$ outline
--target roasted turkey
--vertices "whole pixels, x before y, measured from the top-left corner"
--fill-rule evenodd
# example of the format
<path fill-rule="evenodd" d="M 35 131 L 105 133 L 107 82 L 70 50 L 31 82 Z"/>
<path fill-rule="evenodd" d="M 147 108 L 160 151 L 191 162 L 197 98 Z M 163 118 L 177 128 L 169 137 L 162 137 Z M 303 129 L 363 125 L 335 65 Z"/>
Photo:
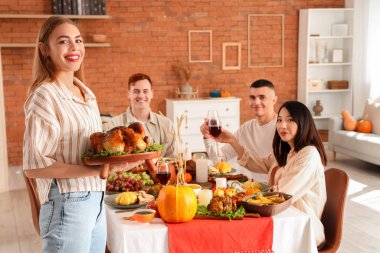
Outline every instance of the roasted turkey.
<path fill-rule="evenodd" d="M 119 152 L 123 152 L 130 153 L 133 151 L 142 151 L 146 149 L 150 144 L 149 138 L 145 135 L 145 131 L 141 123 L 135 122 L 127 127 L 123 126 L 116 127 L 110 130 L 105 133 L 99 132 L 93 133 L 90 137 L 90 143 L 92 148 L 98 153 L 102 151 L 107 151 L 112 153 Z"/>
<path fill-rule="evenodd" d="M 222 196 L 214 196 L 211 201 L 208 207 L 209 210 L 214 213 L 220 212 L 224 212 L 229 211 L 235 212 L 237 208 L 235 198 L 230 196 L 226 196 L 220 197 Z"/>

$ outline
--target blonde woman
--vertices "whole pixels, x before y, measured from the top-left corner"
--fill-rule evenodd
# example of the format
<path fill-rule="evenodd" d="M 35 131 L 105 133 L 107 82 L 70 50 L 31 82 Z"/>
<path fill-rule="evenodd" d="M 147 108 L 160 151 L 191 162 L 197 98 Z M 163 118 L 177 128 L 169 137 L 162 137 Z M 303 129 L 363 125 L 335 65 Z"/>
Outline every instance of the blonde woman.
<path fill-rule="evenodd" d="M 103 201 L 106 182 L 99 177 L 99 170 L 82 165 L 80 155 L 89 148 L 89 137 L 92 133 L 102 131 L 101 121 L 96 99 L 91 90 L 82 83 L 82 68 L 85 51 L 82 37 L 78 29 L 71 20 L 61 17 L 53 16 L 45 21 L 39 32 L 33 68 L 33 82 L 25 106 L 26 126 L 24 138 L 23 170 L 30 170 L 41 171 L 41 176 L 36 179 L 37 191 L 41 207 L 39 216 L 40 234 L 43 241 L 43 252 L 104 252 L 106 243 L 106 225 Z"/>

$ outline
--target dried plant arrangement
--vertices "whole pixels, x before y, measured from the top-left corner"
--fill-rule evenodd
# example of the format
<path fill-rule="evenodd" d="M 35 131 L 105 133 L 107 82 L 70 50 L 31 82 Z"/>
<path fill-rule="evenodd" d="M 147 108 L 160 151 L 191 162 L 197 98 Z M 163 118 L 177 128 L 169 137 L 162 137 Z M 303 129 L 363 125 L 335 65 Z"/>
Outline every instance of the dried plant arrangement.
<path fill-rule="evenodd" d="M 181 152 L 182 148 L 181 131 L 181 127 L 184 121 L 185 121 L 187 125 L 187 118 L 188 117 L 183 114 L 181 116 L 176 118 L 177 124 L 177 137 L 176 135 L 177 141 L 177 165 L 178 169 L 177 178 L 177 184 L 184 184 L 185 182 L 186 165 L 186 161 L 184 155 L 185 152 Z"/>
<path fill-rule="evenodd" d="M 172 65 L 172 69 L 179 79 L 184 83 L 188 82 L 191 76 L 192 72 L 190 65 L 187 62 L 187 64 L 180 61 L 179 61 Z"/>

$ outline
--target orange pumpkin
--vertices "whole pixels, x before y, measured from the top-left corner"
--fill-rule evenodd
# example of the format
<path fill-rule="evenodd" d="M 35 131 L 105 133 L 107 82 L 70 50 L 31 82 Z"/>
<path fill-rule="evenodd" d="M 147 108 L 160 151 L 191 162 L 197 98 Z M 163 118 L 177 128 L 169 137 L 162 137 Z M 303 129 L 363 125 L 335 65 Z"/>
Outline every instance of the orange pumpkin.
<path fill-rule="evenodd" d="M 362 119 L 363 120 L 360 120 L 357 124 L 356 130 L 357 132 L 366 133 L 371 133 L 372 131 L 372 123 L 370 121 Z"/>
<path fill-rule="evenodd" d="M 160 215 L 163 220 L 169 223 L 176 223 L 187 222 L 191 221 L 194 217 L 196 213 L 197 209 L 197 199 L 195 194 L 193 190 L 189 186 L 181 185 L 173 186 L 175 185 L 168 185 L 161 190 L 157 199 L 157 204 L 158 210 Z"/>
<path fill-rule="evenodd" d="M 192 179 L 192 175 L 191 174 L 186 172 L 185 175 L 185 181 L 186 183 L 190 183 Z"/>
<path fill-rule="evenodd" d="M 343 118 L 343 126 L 345 130 L 350 131 L 354 131 L 356 128 L 357 122 L 350 114 L 346 109 L 344 112 L 343 110 L 341 114 Z"/>
<path fill-rule="evenodd" d="M 222 90 L 221 93 L 221 97 L 230 97 L 231 95 L 228 91 Z"/>

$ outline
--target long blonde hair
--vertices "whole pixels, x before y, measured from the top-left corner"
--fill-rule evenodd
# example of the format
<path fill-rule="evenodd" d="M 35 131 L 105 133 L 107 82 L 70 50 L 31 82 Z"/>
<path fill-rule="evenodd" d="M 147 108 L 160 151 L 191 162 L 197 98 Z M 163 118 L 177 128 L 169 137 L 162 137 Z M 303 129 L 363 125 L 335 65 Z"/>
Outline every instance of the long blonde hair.
<path fill-rule="evenodd" d="M 39 47 L 39 43 L 43 43 L 47 47 L 49 47 L 48 40 L 55 28 L 62 24 L 68 23 L 76 26 L 74 22 L 68 18 L 57 16 L 52 16 L 45 21 L 41 27 L 38 34 L 35 51 L 32 73 L 32 84 L 28 92 L 29 95 L 35 91 L 38 87 L 47 82 L 52 82 L 57 81 L 56 70 L 54 65 L 49 56 L 44 56 L 41 51 Z M 80 67 L 74 74 L 79 80 L 84 81 L 83 66 L 83 61 Z"/>

